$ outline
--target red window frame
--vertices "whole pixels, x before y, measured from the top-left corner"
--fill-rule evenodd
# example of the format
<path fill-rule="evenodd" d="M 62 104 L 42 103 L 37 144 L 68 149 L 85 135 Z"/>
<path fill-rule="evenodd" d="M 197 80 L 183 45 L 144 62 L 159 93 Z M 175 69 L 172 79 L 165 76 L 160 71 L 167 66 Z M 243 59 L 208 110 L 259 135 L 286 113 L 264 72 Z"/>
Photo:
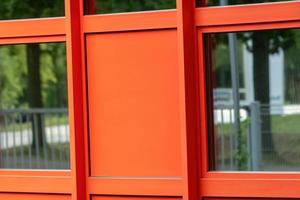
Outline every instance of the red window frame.
<path fill-rule="evenodd" d="M 62 197 L 69 199 L 73 193 L 72 197 L 76 197 L 76 188 L 75 190 L 77 178 L 73 178 L 76 173 L 76 160 L 79 155 L 74 154 L 74 147 L 78 142 L 75 137 L 83 132 L 81 118 L 78 116 L 74 117 L 77 112 L 83 110 L 78 101 L 82 101 L 83 97 L 77 94 L 80 90 L 75 90 L 72 88 L 80 88 L 82 83 L 81 78 L 72 75 L 80 66 L 72 65 L 72 59 L 79 53 L 72 49 L 75 43 L 71 44 L 74 37 L 72 30 L 76 28 L 71 10 L 75 11 L 79 15 L 79 2 L 66 0 L 65 3 L 66 17 L 60 17 L 45 18 L 31 19 L 5 20 L 0 20 L 0 45 L 35 43 L 60 42 L 65 42 L 67 47 L 67 56 L 68 85 L 70 129 L 70 145 L 73 150 L 71 153 L 71 170 L 20 170 L 0 169 L 0 191 L 1 191 L 0 195 L 2 198 L 13 199 L 21 199 L 23 198 L 34 199 L 38 198 L 43 199 L 59 199 Z M 80 121 L 79 126 L 75 125 L 78 119 Z M 77 74 L 81 76 L 81 72 Z"/>
<path fill-rule="evenodd" d="M 203 35 L 207 33 L 235 32 L 242 31 L 279 29 L 294 28 L 300 28 L 300 2 L 282 2 L 259 4 L 203 8 L 197 8 L 195 15 L 197 29 L 198 43 L 198 50 L 200 97 L 200 123 L 201 123 L 199 131 L 201 144 L 201 160 L 199 163 L 201 170 L 199 188 L 201 197 L 227 197 L 278 198 L 293 198 L 300 197 L 300 190 L 296 189 L 300 187 L 300 173 L 296 172 L 233 172 L 209 171 L 208 160 L 208 139 L 207 106 L 206 71 L 204 59 L 205 52 L 203 39 Z"/>
<path fill-rule="evenodd" d="M 220 197 L 287 198 L 300 197 L 300 173 L 278 172 L 226 172 L 208 171 L 208 147 L 207 128 L 206 76 L 205 72 L 203 34 L 210 33 L 288 28 L 300 28 L 300 1 L 218 7 L 208 7 L 196 8 L 195 0 L 177 0 L 177 10 L 129 13 L 106 15 L 96 15 L 84 16 L 84 0 L 65 0 L 66 17 L 38 19 L 12 20 L 0 21 L 0 44 L 12 44 L 38 42 L 66 42 L 67 48 L 68 90 L 69 101 L 71 170 L 51 171 L 0 170 L 0 184 L 0 193 L 34 193 L 71 195 L 73 199 L 90 199 L 91 194 L 134 196 L 182 197 L 184 199 L 195 199 L 211 197 Z M 181 179 L 118 179 L 114 180 L 89 176 L 87 108 L 85 48 L 85 34 L 146 30 L 156 30 L 158 29 L 177 29 L 178 54 L 180 70 L 181 122 L 181 145 L 183 173 Z M 11 199 L 21 199 L 17 197 Z"/>

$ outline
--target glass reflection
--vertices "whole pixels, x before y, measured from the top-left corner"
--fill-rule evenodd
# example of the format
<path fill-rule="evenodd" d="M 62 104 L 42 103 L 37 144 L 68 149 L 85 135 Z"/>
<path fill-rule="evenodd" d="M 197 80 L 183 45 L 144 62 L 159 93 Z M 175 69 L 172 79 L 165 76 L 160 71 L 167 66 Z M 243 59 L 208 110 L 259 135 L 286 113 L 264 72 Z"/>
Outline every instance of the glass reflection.
<path fill-rule="evenodd" d="M 34 18 L 49 17 L 64 16 L 64 0 L 1 0 L 0 7 L 0 20 L 17 19 Z"/>
<path fill-rule="evenodd" d="M 300 51 L 300 31 L 296 29 L 284 30 L 256 31 L 251 32 L 229 33 L 207 34 L 205 40 L 206 44 L 207 86 L 210 92 L 208 96 L 209 128 L 210 158 L 210 170 L 265 171 L 298 171 L 300 167 L 300 150 L 299 146 L 300 138 L 300 59 L 298 55 Z"/>
<path fill-rule="evenodd" d="M 67 103 L 66 57 L 65 56 L 65 43 L 45 43 L 38 44 L 4 45 L 0 46 L 0 150 L 0 168 L 29 169 L 69 169 L 69 133 Z"/>
<path fill-rule="evenodd" d="M 85 0 L 86 15 L 87 14 L 96 14 L 115 13 L 128 12 L 141 11 L 156 10 L 171 9 L 175 9 L 176 7 L 176 0 Z"/>

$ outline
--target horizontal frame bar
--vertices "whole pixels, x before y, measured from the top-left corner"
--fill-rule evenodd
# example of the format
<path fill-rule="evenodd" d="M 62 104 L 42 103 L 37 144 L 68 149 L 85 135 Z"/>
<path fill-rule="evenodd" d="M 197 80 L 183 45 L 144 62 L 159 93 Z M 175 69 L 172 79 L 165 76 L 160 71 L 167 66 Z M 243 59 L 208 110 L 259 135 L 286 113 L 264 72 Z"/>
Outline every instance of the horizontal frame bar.
<path fill-rule="evenodd" d="M 0 193 L 0 197 L 1 199 L 10 200 L 25 200 L 23 199 L 30 200 L 56 200 L 58 199 L 69 200 L 71 199 L 71 195 L 69 194 L 41 194 L 23 193 L 9 193 L 5 192 L 7 193 Z"/>
<path fill-rule="evenodd" d="M 70 177 L 70 170 L 32 170 L 25 170 L 19 169 L 21 170 L 15 169 L 0 169 L 0 178 L 3 177 L 13 176 L 28 177 L 28 176 L 33 177 L 43 177 L 41 176 L 50 177 L 54 176 L 57 177 Z M 0 181 L 0 185 L 1 187 L 1 183 Z"/>
<path fill-rule="evenodd" d="M 43 43 L 60 42 L 64 42 L 66 41 L 66 37 L 64 35 L 61 35 L 57 36 L 47 36 L 29 37 L 5 38 L 0 38 L 0 45 L 18 44 L 35 43 Z"/>
<path fill-rule="evenodd" d="M 233 25 L 252 24 L 272 22 L 284 22 L 291 21 L 300 20 L 300 4 L 299 0 L 294 2 L 275 2 L 271 3 L 257 4 L 230 6 L 198 8 L 196 10 L 196 25 L 201 27 L 216 26 Z"/>
<path fill-rule="evenodd" d="M 11 192 L 24 193 L 22 192 L 31 193 L 40 193 L 67 194 L 71 194 L 72 192 L 72 180 L 70 177 L 66 177 L 52 176 L 54 177 L 47 176 L 49 177 L 41 176 L 25 176 L 15 175 L 12 175 L 8 176 L 0 176 L 0 191 L 3 192 Z"/>
<path fill-rule="evenodd" d="M 87 180 L 87 192 L 90 194 L 94 194 L 107 195 L 111 194 L 118 195 L 151 195 L 157 196 L 155 195 L 162 196 L 182 196 L 183 188 L 183 183 L 181 179 L 173 178 L 175 179 L 167 178 L 163 179 L 147 178 L 109 178 L 89 177 Z"/>
<path fill-rule="evenodd" d="M 300 173 L 296 172 L 282 172 L 270 171 L 252 172 L 242 171 L 238 172 L 222 171 L 211 171 L 206 173 L 205 172 L 204 178 L 217 178 L 225 179 L 223 178 L 230 179 L 264 179 L 277 180 L 279 181 L 289 179 L 299 179 L 300 182 Z"/>
<path fill-rule="evenodd" d="M 0 39 L 5 38 L 13 38 L 34 37 L 45 36 L 64 35 L 66 34 L 65 25 L 65 18 L 63 17 L 59 17 L 57 18 L 47 18 L 16 20 L 8 20 L 0 21 Z"/>
<path fill-rule="evenodd" d="M 198 27 L 198 30 L 203 33 L 213 33 L 232 32 L 250 31 L 261 30 L 281 29 L 296 28 L 300 28 L 300 18 L 299 21 L 278 22 L 261 23 L 257 24 L 250 24 L 230 25 L 215 26 L 207 27 Z"/>
<path fill-rule="evenodd" d="M 202 179 L 200 182 L 201 187 L 199 188 L 200 190 L 201 196 L 206 197 L 212 196 L 213 197 L 258 197 L 277 198 L 275 197 L 284 198 L 299 198 L 300 194 L 300 179 L 288 179 L 277 181 L 279 180 L 259 179 L 255 180 L 251 179 Z"/>
<path fill-rule="evenodd" d="M 85 33 L 108 32 L 128 31 L 139 30 L 163 29 L 177 28 L 176 14 L 176 10 L 165 10 L 163 11 L 136 12 L 130 13 L 122 13 L 114 14 L 96 15 L 84 16 L 83 21 L 83 29 Z"/>

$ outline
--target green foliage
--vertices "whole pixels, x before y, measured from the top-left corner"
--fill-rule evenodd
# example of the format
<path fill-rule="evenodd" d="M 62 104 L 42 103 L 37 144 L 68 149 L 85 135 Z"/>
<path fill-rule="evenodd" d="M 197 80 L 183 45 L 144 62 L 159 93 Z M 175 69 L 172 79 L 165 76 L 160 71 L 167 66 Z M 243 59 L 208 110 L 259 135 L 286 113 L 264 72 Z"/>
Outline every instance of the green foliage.
<path fill-rule="evenodd" d="M 28 90 L 27 79 L 28 74 L 26 64 L 26 50 L 25 45 L 6 45 L 0 47 L 0 109 L 26 108 L 28 107 L 27 94 Z M 67 99 L 66 66 L 65 45 L 61 43 L 41 44 L 40 46 L 42 53 L 40 60 L 41 67 L 40 75 L 41 73 L 42 94 L 44 107 L 67 107 Z"/>
<path fill-rule="evenodd" d="M 67 81 L 66 55 L 65 57 L 66 52 L 65 45 L 61 43 L 53 43 L 51 44 L 41 44 L 42 55 L 41 58 L 41 68 L 42 90 L 42 95 L 43 99 L 44 107 L 67 107 Z"/>
<path fill-rule="evenodd" d="M 228 41 L 228 34 L 226 33 L 224 34 L 217 34 L 212 38 L 217 45 L 214 46 L 213 51 L 213 61 L 214 65 L 213 66 L 217 77 L 216 82 L 216 87 L 225 88 L 230 88 L 232 87 L 231 78 L 231 74 L 230 59 Z M 237 44 L 237 59 L 239 70 L 239 84 L 240 88 L 244 88 L 244 82 L 243 61 L 243 46 L 244 41 L 242 41 L 240 37 L 238 37 Z"/>
<path fill-rule="evenodd" d="M 240 128 L 238 136 L 238 146 L 236 150 L 235 158 L 237 162 L 237 166 L 240 171 L 247 170 L 248 168 L 248 160 L 249 156 L 247 138 L 248 129 L 251 123 L 250 118 L 247 118 L 244 122 L 239 125 L 241 125 Z"/>
<path fill-rule="evenodd" d="M 7 109 L 23 107 L 29 107 L 28 102 L 28 77 L 26 56 L 27 54 L 25 45 L 8 45 L 0 47 L 0 109 Z M 41 86 L 42 94 L 42 99 L 44 107 L 67 107 L 67 98 L 66 67 L 65 45 L 57 43 L 49 44 L 40 44 L 41 52 L 41 56 L 35 59 L 39 59 L 40 65 Z M 0 6 L 0 19 L 9 19 L 30 18 L 58 16 L 64 15 L 64 0 L 2 0 Z"/>
<path fill-rule="evenodd" d="M 0 19 L 10 19 L 29 18 L 59 16 L 63 16 L 64 14 L 64 0 L 1 0 L 0 9 Z"/>
<path fill-rule="evenodd" d="M 124 12 L 137 11 L 156 10 L 167 9 L 176 8 L 176 1 L 174 0 L 96 0 L 96 11 L 100 13 L 111 13 Z"/>
<path fill-rule="evenodd" d="M 18 107 L 21 103 L 20 100 L 24 94 L 24 76 L 26 73 L 25 60 L 23 59 L 25 55 L 25 50 L 23 45 L 16 45 L 14 46 L 4 46 L 0 48 L 0 108 L 6 108 L 6 109 Z"/>

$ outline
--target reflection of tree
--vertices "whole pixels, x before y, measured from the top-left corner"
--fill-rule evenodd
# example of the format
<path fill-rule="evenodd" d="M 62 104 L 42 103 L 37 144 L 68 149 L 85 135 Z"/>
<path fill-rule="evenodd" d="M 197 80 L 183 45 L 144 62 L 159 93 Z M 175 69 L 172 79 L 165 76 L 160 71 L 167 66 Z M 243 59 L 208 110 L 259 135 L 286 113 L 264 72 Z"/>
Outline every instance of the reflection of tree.
<path fill-rule="evenodd" d="M 64 0 L 39 0 L 35 1 L 29 0 L 5 0 L 1 2 L 0 11 L 0 19 L 33 18 L 42 17 L 59 16 L 63 15 L 64 11 Z M 43 106 L 42 90 L 41 89 L 42 85 L 41 76 L 41 50 L 39 44 L 27 44 L 26 47 L 26 52 L 27 76 L 28 106 L 31 108 L 42 108 Z M 35 134 L 38 134 L 38 141 L 36 141 L 36 137 L 33 137 L 33 148 L 37 142 L 39 146 L 43 146 L 43 131 L 42 116 L 38 114 L 39 115 L 33 116 L 36 118 L 32 122 L 32 129 Z"/>
<path fill-rule="evenodd" d="M 271 133 L 271 120 L 269 104 L 270 104 L 270 98 L 269 67 L 269 39 L 268 34 L 264 34 L 260 32 L 254 32 L 252 35 L 252 39 L 253 45 L 252 49 L 253 55 L 253 69 L 254 81 L 253 79 L 254 85 L 254 94 L 256 101 L 260 101 L 261 105 L 267 105 L 264 109 L 264 113 L 261 126 L 262 130 L 262 147 L 265 152 L 269 151 L 273 152 L 273 141 Z"/>
<path fill-rule="evenodd" d="M 299 94 L 300 88 L 300 58 L 299 54 L 300 46 L 300 32 L 296 30 L 292 30 L 293 32 L 293 36 L 295 41 L 293 46 L 285 51 L 285 67 L 284 71 L 285 75 L 285 89 L 286 87 L 285 94 L 285 102 L 288 104 L 299 104 L 300 102 L 300 92 Z"/>
<path fill-rule="evenodd" d="M 244 33 L 237 33 L 238 43 L 246 45 L 248 51 L 253 53 L 253 79 L 255 100 L 260 102 L 264 106 L 261 125 L 263 135 L 262 136 L 262 148 L 265 153 L 276 153 L 274 149 L 272 131 L 270 108 L 270 93 L 269 70 L 272 70 L 272 66 L 269 66 L 269 56 L 273 54 L 278 53 L 280 49 L 285 51 L 289 50 L 290 53 L 284 53 L 286 58 L 291 52 L 290 48 L 295 44 L 297 30 L 269 30 L 267 31 L 256 31 Z M 225 83 L 222 76 L 230 77 L 230 64 L 228 59 L 221 54 L 228 54 L 229 50 L 228 41 L 226 37 L 228 34 L 218 34 L 216 40 L 218 45 L 215 51 L 217 64 L 216 68 L 219 80 L 218 87 L 231 87 L 229 78 Z M 219 68 L 223 66 L 226 70 L 226 74 L 222 73 Z M 236 56 L 240 59 L 242 54 L 241 49 Z M 289 64 L 284 67 L 289 69 Z M 239 65 L 243 65 L 239 59 Z M 286 80 L 286 82 L 291 82 L 291 80 Z M 289 91 L 290 87 L 285 89 Z M 240 73 L 239 76 L 243 77 Z M 295 62 L 294 65 L 298 65 Z"/>
<path fill-rule="evenodd" d="M 136 11 L 157 10 L 161 9 L 165 9 L 176 8 L 176 1 L 174 0 L 95 0 L 94 3 L 96 12 L 105 13 L 125 12 Z M 90 11 L 91 13 L 91 8 Z"/>
<path fill-rule="evenodd" d="M 254 85 L 254 92 L 255 100 L 260 102 L 264 107 L 264 115 L 262 115 L 262 122 L 261 126 L 263 135 L 262 138 L 262 147 L 265 152 L 274 152 L 274 149 L 271 124 L 270 103 L 270 94 L 269 71 L 269 55 L 276 53 L 278 53 L 280 49 L 286 49 L 290 47 L 294 42 L 294 32 L 291 30 L 272 30 L 268 31 L 254 31 L 242 39 L 247 40 L 252 40 L 252 47 L 247 47 L 253 54 L 253 63 Z"/>
<path fill-rule="evenodd" d="M 28 78 L 28 97 L 29 107 L 32 108 L 41 108 L 43 107 L 41 90 L 40 63 L 40 56 L 41 54 L 39 44 L 28 44 L 27 46 L 26 44 L 27 59 L 26 57 L 27 62 Z M 32 128 L 33 132 L 37 137 L 37 142 L 34 136 L 33 138 L 33 142 L 32 144 L 34 148 L 36 145 L 36 142 L 39 146 L 43 146 L 44 134 L 42 118 L 41 114 L 36 114 L 33 119 L 32 122 Z"/>

